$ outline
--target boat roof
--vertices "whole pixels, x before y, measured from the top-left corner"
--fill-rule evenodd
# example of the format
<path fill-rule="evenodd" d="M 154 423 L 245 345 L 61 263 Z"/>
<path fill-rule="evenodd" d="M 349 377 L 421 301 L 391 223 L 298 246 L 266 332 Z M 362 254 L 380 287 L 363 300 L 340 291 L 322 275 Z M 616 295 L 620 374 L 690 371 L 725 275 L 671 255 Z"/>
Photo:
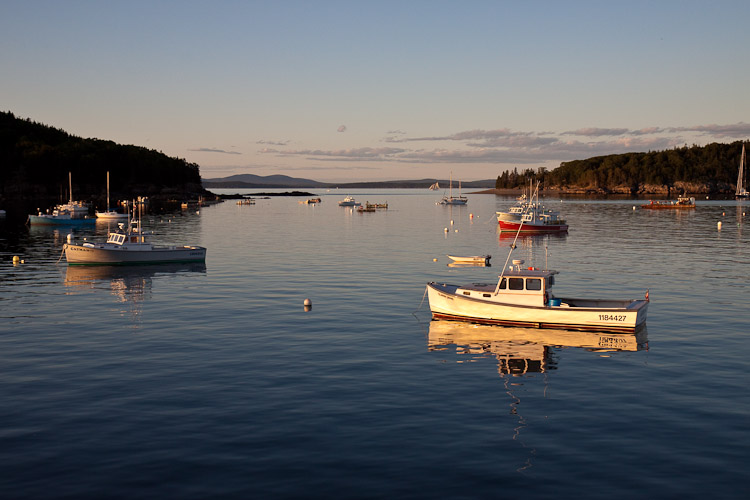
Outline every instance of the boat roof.
<path fill-rule="evenodd" d="M 559 272 L 554 270 L 539 270 L 541 269 L 509 269 L 502 272 L 502 274 L 498 275 L 499 278 L 506 277 L 527 277 L 544 278 L 548 278 L 556 274 L 559 274 Z"/>

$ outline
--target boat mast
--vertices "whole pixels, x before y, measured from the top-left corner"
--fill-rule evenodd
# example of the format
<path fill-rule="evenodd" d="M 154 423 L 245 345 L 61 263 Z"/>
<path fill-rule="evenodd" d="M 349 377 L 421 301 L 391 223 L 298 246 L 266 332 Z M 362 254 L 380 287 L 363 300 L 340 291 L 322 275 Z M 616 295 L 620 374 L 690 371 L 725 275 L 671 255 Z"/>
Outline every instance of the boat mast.
<path fill-rule="evenodd" d="M 109 176 L 109 171 L 107 171 L 107 212 L 111 211 L 110 210 L 110 195 Z"/>
<path fill-rule="evenodd" d="M 745 190 L 744 185 L 744 169 L 746 160 L 745 146 L 743 142 L 743 145 L 740 162 L 738 177 L 736 189 L 736 195 L 738 196 L 744 194 Z"/>
<path fill-rule="evenodd" d="M 72 174 L 69 170 L 69 203 L 71 204 L 73 203 L 72 190 Z"/>

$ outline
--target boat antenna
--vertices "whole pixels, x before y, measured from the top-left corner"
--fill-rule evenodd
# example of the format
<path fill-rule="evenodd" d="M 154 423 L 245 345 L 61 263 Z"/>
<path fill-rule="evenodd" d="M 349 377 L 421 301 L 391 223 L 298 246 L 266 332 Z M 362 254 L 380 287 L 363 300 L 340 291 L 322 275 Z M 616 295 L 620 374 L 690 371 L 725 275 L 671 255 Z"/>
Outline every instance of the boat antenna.
<path fill-rule="evenodd" d="M 536 189 L 528 201 L 528 202 L 522 213 L 521 220 L 513 241 L 511 245 L 502 270 L 494 293 L 496 296 L 499 292 L 500 284 L 504 275 L 505 270 L 508 268 L 508 262 L 510 259 L 513 250 L 517 247 L 516 244 L 518 238 L 524 222 L 524 217 L 531 209 L 535 195 L 537 198 L 538 196 L 539 181 L 537 184 Z M 530 191 L 531 194 L 531 188 Z"/>

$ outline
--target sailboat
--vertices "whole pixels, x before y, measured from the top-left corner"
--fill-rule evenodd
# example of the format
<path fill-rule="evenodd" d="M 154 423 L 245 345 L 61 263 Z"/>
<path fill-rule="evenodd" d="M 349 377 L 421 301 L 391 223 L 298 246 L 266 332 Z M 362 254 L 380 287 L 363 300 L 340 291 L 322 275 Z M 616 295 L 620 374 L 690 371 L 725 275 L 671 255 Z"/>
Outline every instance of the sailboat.
<path fill-rule="evenodd" d="M 461 196 L 461 181 L 459 181 L 459 196 L 455 198 L 452 194 L 452 172 L 451 170 L 449 185 L 449 196 L 447 197 L 444 196 L 438 204 L 445 205 L 466 205 L 469 198 Z"/>
<path fill-rule="evenodd" d="M 743 144 L 739 168 L 735 197 L 738 199 L 746 199 L 750 198 L 750 194 L 745 186 L 745 174 L 746 160 L 745 145 Z"/>
<path fill-rule="evenodd" d="M 440 188 L 439 184 L 440 183 L 436 182 L 430 186 L 429 189 L 432 190 L 439 190 Z"/>
<path fill-rule="evenodd" d="M 128 219 L 128 214 L 120 213 L 110 208 L 110 196 L 109 175 L 109 171 L 107 171 L 107 210 L 103 212 L 96 211 L 96 215 L 97 219 L 106 220 L 123 220 Z"/>
<path fill-rule="evenodd" d="M 36 216 L 32 214 L 28 216 L 28 223 L 32 225 L 81 225 L 94 223 L 96 219 L 88 216 L 88 204 L 81 201 L 74 201 L 72 195 L 72 175 L 69 171 L 69 201 L 65 204 L 60 204 L 55 207 L 51 214 L 49 210 L 45 213 L 38 209 Z"/>

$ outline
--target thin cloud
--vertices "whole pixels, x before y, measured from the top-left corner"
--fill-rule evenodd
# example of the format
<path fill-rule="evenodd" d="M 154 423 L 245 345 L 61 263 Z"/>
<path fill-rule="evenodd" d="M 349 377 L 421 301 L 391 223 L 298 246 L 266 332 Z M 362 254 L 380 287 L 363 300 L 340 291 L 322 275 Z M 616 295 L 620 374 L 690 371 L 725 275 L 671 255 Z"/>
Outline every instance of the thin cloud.
<path fill-rule="evenodd" d="M 573 135 L 593 137 L 610 136 L 617 136 L 625 134 L 629 132 L 629 129 L 623 128 L 595 128 L 585 128 L 572 131 L 563 132 L 562 135 Z"/>
<path fill-rule="evenodd" d="M 275 141 L 259 140 L 255 143 L 258 144 L 277 146 L 284 146 L 288 145 L 290 141 L 289 140 L 281 141 Z"/>
<path fill-rule="evenodd" d="M 703 125 L 688 127 L 675 127 L 667 129 L 670 132 L 696 132 L 705 135 L 710 135 L 722 138 L 741 138 L 750 136 L 750 124 L 739 122 L 740 123 L 729 125 L 718 125 L 714 124 L 708 125 Z"/>
<path fill-rule="evenodd" d="M 232 151 L 228 151 L 220 149 L 208 148 L 198 148 L 196 149 L 188 149 L 188 151 L 195 152 L 217 153 L 224 154 L 236 155 L 240 155 L 243 153 Z"/>

